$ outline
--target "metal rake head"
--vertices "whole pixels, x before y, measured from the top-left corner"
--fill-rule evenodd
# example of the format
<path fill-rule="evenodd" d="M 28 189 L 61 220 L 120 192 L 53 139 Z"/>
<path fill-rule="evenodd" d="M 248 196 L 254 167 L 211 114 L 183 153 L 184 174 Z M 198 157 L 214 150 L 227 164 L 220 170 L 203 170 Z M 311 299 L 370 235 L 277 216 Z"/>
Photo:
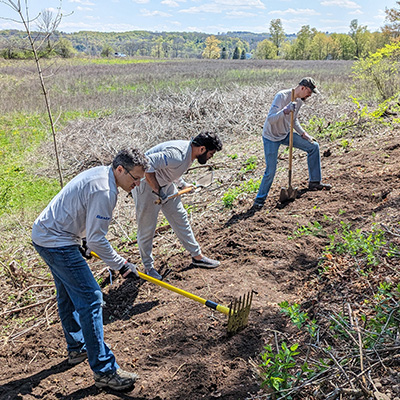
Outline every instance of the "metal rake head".
<path fill-rule="evenodd" d="M 230 303 L 229 310 L 227 331 L 232 334 L 236 333 L 245 327 L 247 324 L 253 296 L 253 291 L 250 291 L 242 297 L 241 296 L 237 299 Z"/>

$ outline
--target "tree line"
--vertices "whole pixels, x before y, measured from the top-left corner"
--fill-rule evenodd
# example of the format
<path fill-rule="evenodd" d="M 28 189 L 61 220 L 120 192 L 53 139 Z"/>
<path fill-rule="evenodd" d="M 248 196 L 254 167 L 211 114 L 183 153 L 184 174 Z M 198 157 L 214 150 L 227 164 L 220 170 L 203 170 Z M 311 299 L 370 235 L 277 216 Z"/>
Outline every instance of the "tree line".
<path fill-rule="evenodd" d="M 380 31 L 370 32 L 367 27 L 359 24 L 357 19 L 351 20 L 348 33 L 332 33 L 320 32 L 306 24 L 295 34 L 287 34 L 284 30 L 280 19 L 271 20 L 268 33 L 259 34 L 248 32 L 230 32 L 213 35 L 196 32 L 159 32 L 141 31 L 119 32 L 100 32 L 84 31 L 72 33 L 64 33 L 57 30 L 58 17 L 45 9 L 37 20 L 37 30 L 33 34 L 40 57 L 58 56 L 68 58 L 78 55 L 93 57 L 111 57 L 118 56 L 141 57 L 151 57 L 161 59 L 184 58 L 233 59 L 255 58 L 260 59 L 273 59 L 308 60 L 342 59 L 347 60 L 364 58 L 394 40 L 398 40 L 400 36 L 400 1 L 396 1 L 397 7 L 386 9 L 386 23 Z M 25 32 L 17 30 L 1 30 L 0 35 L 0 57 L 11 59 L 32 58 L 31 50 L 25 47 Z"/>

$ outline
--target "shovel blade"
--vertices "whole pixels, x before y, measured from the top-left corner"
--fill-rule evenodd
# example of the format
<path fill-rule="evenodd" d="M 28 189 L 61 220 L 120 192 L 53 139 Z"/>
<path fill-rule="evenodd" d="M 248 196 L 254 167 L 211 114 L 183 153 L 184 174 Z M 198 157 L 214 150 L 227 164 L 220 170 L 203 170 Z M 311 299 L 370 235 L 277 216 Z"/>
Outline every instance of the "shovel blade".
<path fill-rule="evenodd" d="M 195 185 L 197 187 L 206 187 L 208 186 L 212 183 L 213 179 L 213 171 L 210 171 L 198 179 Z"/>
<path fill-rule="evenodd" d="M 290 187 L 286 188 L 282 188 L 280 194 L 279 201 L 282 203 L 295 200 L 297 198 L 298 190 L 297 188 Z"/>

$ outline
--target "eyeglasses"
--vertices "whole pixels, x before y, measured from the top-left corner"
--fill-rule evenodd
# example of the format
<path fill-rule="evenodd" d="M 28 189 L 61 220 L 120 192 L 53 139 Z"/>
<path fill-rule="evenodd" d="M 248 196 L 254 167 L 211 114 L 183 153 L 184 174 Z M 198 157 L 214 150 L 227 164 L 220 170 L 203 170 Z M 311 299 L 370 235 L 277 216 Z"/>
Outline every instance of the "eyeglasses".
<path fill-rule="evenodd" d="M 126 171 L 131 177 L 134 181 L 139 181 L 142 179 L 139 177 L 134 177 L 129 171 L 126 167 L 123 167 Z"/>

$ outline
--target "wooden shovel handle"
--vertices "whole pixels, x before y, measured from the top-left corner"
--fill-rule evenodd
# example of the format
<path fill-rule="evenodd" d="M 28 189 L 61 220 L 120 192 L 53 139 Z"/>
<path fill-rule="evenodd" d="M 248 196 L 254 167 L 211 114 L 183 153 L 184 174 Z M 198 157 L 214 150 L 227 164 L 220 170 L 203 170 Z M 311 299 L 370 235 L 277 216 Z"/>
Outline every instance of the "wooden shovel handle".
<path fill-rule="evenodd" d="M 191 186 L 183 189 L 172 195 L 168 196 L 168 200 L 172 199 L 181 195 L 187 193 L 191 192 L 195 187 L 196 186 Z M 155 204 L 160 204 L 161 202 L 160 198 L 155 201 Z"/>
<path fill-rule="evenodd" d="M 294 119 L 294 111 L 291 111 L 290 116 L 290 124 L 289 145 L 289 188 L 291 187 L 292 173 L 292 164 L 293 144 L 293 139 Z M 292 89 L 291 94 L 291 102 L 295 102 L 295 91 L 296 90 Z"/>

